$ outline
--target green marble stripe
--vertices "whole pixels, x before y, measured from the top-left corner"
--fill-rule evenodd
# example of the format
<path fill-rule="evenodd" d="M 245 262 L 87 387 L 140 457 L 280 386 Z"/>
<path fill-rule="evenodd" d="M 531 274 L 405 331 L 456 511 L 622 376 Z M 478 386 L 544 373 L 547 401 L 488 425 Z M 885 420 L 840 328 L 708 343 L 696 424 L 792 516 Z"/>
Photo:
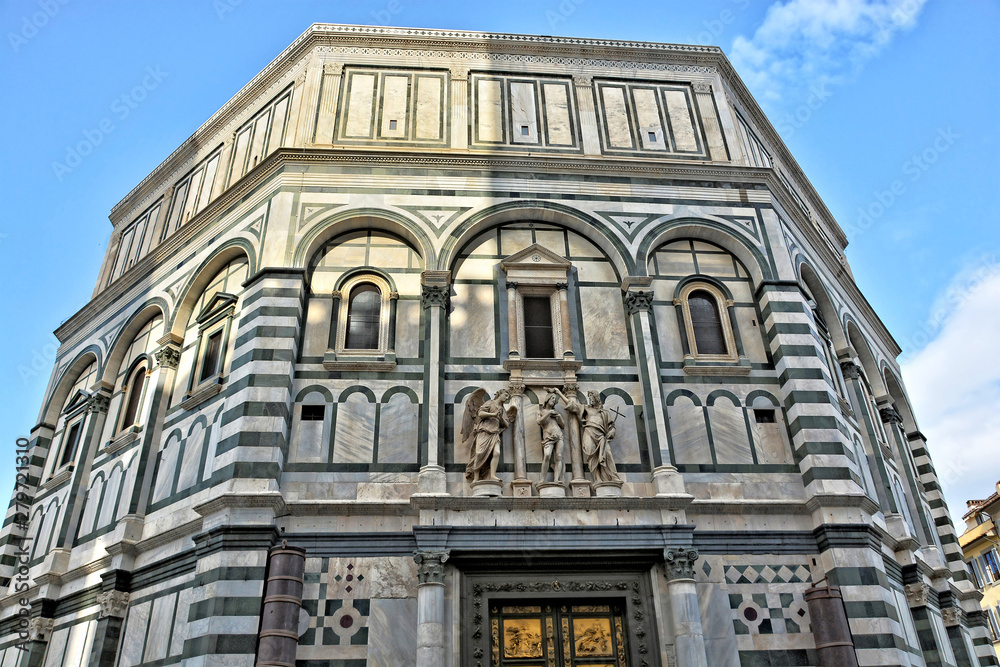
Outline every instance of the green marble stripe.
<path fill-rule="evenodd" d="M 299 300 L 303 297 L 303 290 L 299 288 L 282 288 L 266 287 L 243 297 L 242 307 L 245 309 L 248 306 L 263 298 L 285 298 Z"/>
<path fill-rule="evenodd" d="M 222 634 L 214 634 L 187 639 L 184 643 L 182 655 L 183 660 L 197 657 L 211 655 L 217 656 L 222 655 L 255 655 L 258 635 L 254 634 L 243 635 L 237 634 L 228 635 Z"/>
<path fill-rule="evenodd" d="M 854 480 L 859 486 L 863 486 L 861 479 L 858 475 L 848 468 L 844 467 L 840 468 L 822 467 L 813 467 L 802 474 L 803 485 L 808 486 L 813 480 Z"/>
<path fill-rule="evenodd" d="M 772 325 L 765 333 L 768 339 L 772 339 L 778 335 L 802 335 L 800 334 L 810 335 L 813 333 L 811 325 L 807 323 L 791 323 L 779 322 Z"/>
<path fill-rule="evenodd" d="M 391 381 L 414 380 L 422 380 L 424 375 L 420 372 L 340 371 L 296 371 L 293 379 L 300 380 L 370 380 L 375 381 L 380 380 Z M 483 380 L 492 379 L 509 379 L 505 373 L 502 377 L 498 374 L 496 378 L 481 376 Z"/>
<path fill-rule="evenodd" d="M 818 367 L 807 368 L 787 367 L 779 374 L 778 378 L 782 385 L 793 380 L 825 380 L 832 385 L 832 381 L 826 369 Z"/>
<path fill-rule="evenodd" d="M 285 446 L 285 439 L 283 433 L 269 432 L 259 432 L 241 431 L 241 432 L 219 440 L 217 444 L 216 455 L 217 456 L 237 447 L 275 447 L 283 450 Z"/>
<path fill-rule="evenodd" d="M 211 480 L 214 485 L 232 478 L 237 479 L 268 479 L 279 480 L 281 475 L 281 467 L 275 462 L 236 462 L 215 471 L 212 476 Z"/>
<path fill-rule="evenodd" d="M 661 375 L 661 382 L 665 385 L 701 385 L 718 386 L 719 384 L 734 385 L 753 385 L 780 386 L 777 378 L 738 376 L 691 376 L 686 375 Z"/>
<path fill-rule="evenodd" d="M 787 667 L 808 667 L 819 664 L 816 652 L 812 649 L 786 649 L 784 650 L 765 650 L 739 651 L 740 667 L 772 667 L 776 666 Z"/>
<path fill-rule="evenodd" d="M 806 305 L 799 301 L 775 301 L 770 301 L 761 308 L 761 315 L 762 321 L 767 321 L 770 317 L 772 313 L 800 313 L 806 316 Z"/>
<path fill-rule="evenodd" d="M 792 420 L 789 426 L 789 431 L 793 437 L 804 430 L 818 430 L 841 431 L 840 421 L 835 416 L 806 415 L 802 415 Z"/>
<path fill-rule="evenodd" d="M 815 345 L 779 345 L 776 351 L 773 352 L 773 358 L 775 366 L 785 357 L 813 357 L 818 358 L 820 355 Z"/>
<path fill-rule="evenodd" d="M 257 326 L 239 336 L 236 340 L 236 350 L 256 338 L 287 338 L 294 339 L 298 337 L 298 327 L 292 326 Z"/>
<path fill-rule="evenodd" d="M 906 644 L 903 638 L 897 635 L 890 633 L 879 633 L 877 634 L 852 634 L 852 636 L 856 649 L 896 649 L 902 651 L 908 652 Z"/>
<path fill-rule="evenodd" d="M 190 604 L 188 622 L 195 622 L 207 618 L 251 616 L 259 616 L 262 605 L 262 598 L 260 594 L 255 596 L 239 597 L 228 595 L 224 597 L 214 597 Z M 259 584 L 263 585 L 262 579 Z"/>
<path fill-rule="evenodd" d="M 790 392 L 785 402 L 786 411 L 796 404 L 830 404 L 839 405 L 839 402 L 831 392 L 798 390 Z"/>
<path fill-rule="evenodd" d="M 224 426 L 242 417 L 279 417 L 287 424 L 291 418 L 287 404 L 283 401 L 246 401 L 227 411 L 222 415 L 221 425 Z"/>
<path fill-rule="evenodd" d="M 265 573 L 265 567 L 241 566 L 220 566 L 199 574 L 194 579 L 192 586 L 197 587 L 222 581 L 264 581 Z M 236 558 L 243 556 L 242 552 L 224 550 L 216 553 L 228 554 Z"/>
<path fill-rule="evenodd" d="M 795 449 L 796 454 L 802 458 L 809 455 L 846 456 L 854 462 L 854 455 L 850 450 L 846 448 L 843 442 L 837 441 L 805 441 L 800 446 Z"/>
<path fill-rule="evenodd" d="M 302 311 L 300 307 L 296 306 L 275 306 L 262 306 L 248 312 L 241 316 L 238 322 L 237 327 L 241 329 L 247 324 L 260 317 L 284 317 L 298 319 Z"/>

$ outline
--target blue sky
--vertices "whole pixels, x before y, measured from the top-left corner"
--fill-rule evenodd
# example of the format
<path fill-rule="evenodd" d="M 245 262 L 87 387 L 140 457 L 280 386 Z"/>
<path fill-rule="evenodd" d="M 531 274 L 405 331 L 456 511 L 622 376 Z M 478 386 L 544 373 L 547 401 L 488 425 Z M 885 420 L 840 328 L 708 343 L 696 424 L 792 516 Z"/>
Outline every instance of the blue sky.
<path fill-rule="evenodd" d="M 200 125 L 313 22 L 381 24 L 721 45 L 851 240 L 847 251 L 857 282 L 904 349 L 904 377 L 957 520 L 969 497 L 987 497 L 1000 476 L 995 434 L 1000 433 L 1000 265 L 1000 231 L 991 198 L 999 184 L 997 164 L 1000 51 L 1000 4 L 995 0 L 760 0 L 658 1 L 537 0 L 495 3 L 358 0 L 351 2 L 212 0 L 173 2 L 84 2 L 80 0 L 6 0 L 0 7 L 0 81 L 5 94 L 0 116 L 7 151 L 2 163 L 3 205 L 0 220 L 0 375 L 4 394 L 0 403 L 0 490 L 12 488 L 15 439 L 34 426 L 57 348 L 52 330 L 89 301 L 110 230 L 108 211 Z M 88 136 L 96 146 L 91 154 L 74 159 L 66 150 Z"/>

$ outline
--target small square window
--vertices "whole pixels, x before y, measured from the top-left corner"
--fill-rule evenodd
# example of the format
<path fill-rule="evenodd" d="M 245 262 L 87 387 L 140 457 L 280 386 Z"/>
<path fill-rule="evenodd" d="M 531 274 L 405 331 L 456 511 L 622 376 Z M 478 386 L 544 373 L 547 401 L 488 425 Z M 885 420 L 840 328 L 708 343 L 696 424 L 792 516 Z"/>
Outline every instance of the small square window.
<path fill-rule="evenodd" d="M 754 409 L 755 422 L 760 423 L 775 423 L 776 419 L 775 410 L 771 409 Z"/>
<path fill-rule="evenodd" d="M 389 130 L 396 130 L 397 128 L 397 120 L 389 120 Z"/>
<path fill-rule="evenodd" d="M 322 421 L 325 416 L 325 405 L 302 405 L 302 421 Z"/>
<path fill-rule="evenodd" d="M 650 132 L 649 131 L 648 136 L 650 142 L 656 142 L 656 133 L 654 132 Z"/>
<path fill-rule="evenodd" d="M 524 136 L 528 136 L 529 134 L 529 126 L 527 125 L 521 125 L 521 135 Z"/>

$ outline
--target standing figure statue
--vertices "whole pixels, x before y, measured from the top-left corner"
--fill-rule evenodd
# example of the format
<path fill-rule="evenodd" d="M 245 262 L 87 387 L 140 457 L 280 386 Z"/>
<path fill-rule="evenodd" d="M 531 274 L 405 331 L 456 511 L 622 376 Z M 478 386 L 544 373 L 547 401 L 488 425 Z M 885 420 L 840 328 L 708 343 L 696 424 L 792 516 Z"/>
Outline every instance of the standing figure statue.
<path fill-rule="evenodd" d="M 569 398 L 556 388 L 557 393 L 565 404 L 567 412 L 577 415 L 581 423 L 581 448 L 594 482 L 620 482 L 610 447 L 609 441 L 615 437 L 616 431 L 612 414 L 604 407 L 599 395 L 595 390 L 587 392 L 590 405 L 584 406 L 575 398 Z"/>
<path fill-rule="evenodd" d="M 487 400 L 488 395 L 486 390 L 479 388 L 467 400 L 463 418 L 462 435 L 463 443 L 470 448 L 470 455 L 465 474 L 466 479 L 472 482 L 484 480 L 497 480 L 496 473 L 500 457 L 502 432 L 510 425 L 516 414 L 516 408 L 512 406 L 506 412 L 503 405 L 510 400 L 511 396 L 508 390 L 503 388 L 496 392 L 493 399 Z"/>
<path fill-rule="evenodd" d="M 560 398 L 560 394 L 554 389 L 548 389 L 549 394 L 538 409 L 537 422 L 541 429 L 541 442 L 543 450 L 543 457 L 539 481 L 545 482 L 550 466 L 553 472 L 553 482 L 562 484 L 565 473 L 565 467 L 563 461 L 563 430 L 565 426 L 564 420 L 556 409 L 556 405 Z"/>

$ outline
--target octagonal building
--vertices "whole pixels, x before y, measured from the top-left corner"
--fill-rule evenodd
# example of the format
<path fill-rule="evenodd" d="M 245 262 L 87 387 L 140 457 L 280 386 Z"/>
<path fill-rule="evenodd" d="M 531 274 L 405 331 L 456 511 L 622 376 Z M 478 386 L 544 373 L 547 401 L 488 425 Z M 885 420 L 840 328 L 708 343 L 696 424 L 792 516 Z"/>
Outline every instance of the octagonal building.
<path fill-rule="evenodd" d="M 91 301 L 55 331 L 61 344 L 37 423 L 22 446 L 18 484 L 2 530 L 0 667 L 187 665 L 338 667 L 687 667 L 893 665 L 970 667 L 997 664 L 928 452 L 909 405 L 896 359 L 900 349 L 858 289 L 844 254 L 845 235 L 718 47 L 318 24 L 309 28 L 113 208 L 110 241 Z"/>

